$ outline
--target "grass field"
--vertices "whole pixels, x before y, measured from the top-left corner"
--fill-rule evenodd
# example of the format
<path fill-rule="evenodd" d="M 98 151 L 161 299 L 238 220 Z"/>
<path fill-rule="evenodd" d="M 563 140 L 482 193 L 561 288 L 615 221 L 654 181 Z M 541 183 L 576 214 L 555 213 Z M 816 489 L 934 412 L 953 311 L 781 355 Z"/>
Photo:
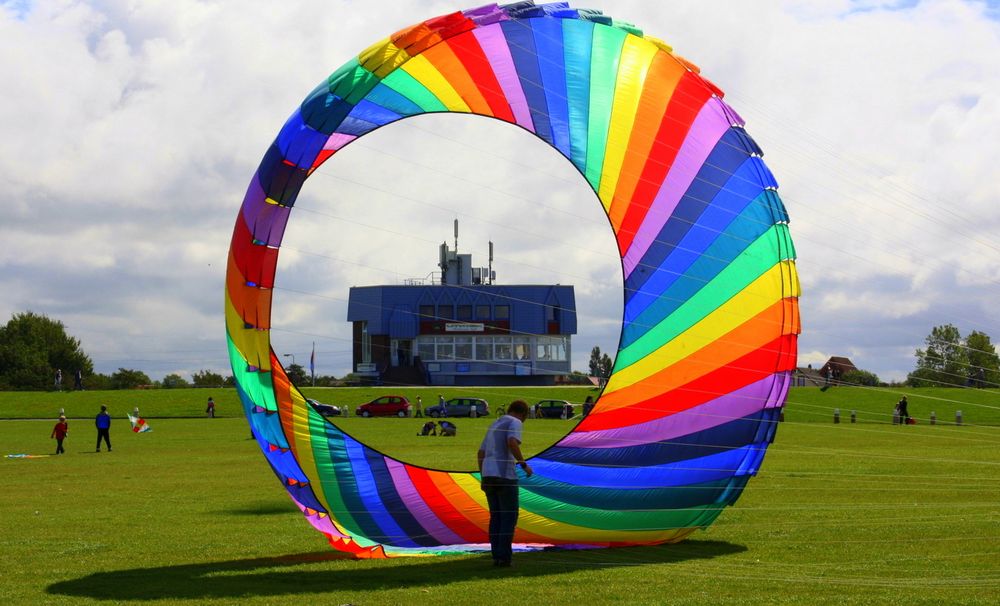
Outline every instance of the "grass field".
<path fill-rule="evenodd" d="M 968 390 L 909 391 L 910 411 L 923 422 L 907 428 L 888 425 L 897 391 L 831 389 L 793 389 L 785 418 L 761 470 L 739 501 L 711 527 L 679 545 L 582 552 L 560 551 L 518 554 L 514 569 L 497 571 L 484 555 L 355 562 L 339 558 L 303 520 L 265 464 L 229 391 L 212 392 L 226 419 L 180 418 L 203 415 L 206 390 L 53 394 L 0 394 L 0 417 L 45 417 L 46 421 L 14 420 L 0 422 L 1 453 L 49 453 L 55 446 L 48 438 L 54 407 L 64 407 L 73 418 L 66 456 L 0 461 L 0 546 L 5 557 L 0 577 L 0 604 L 79 604 L 138 601 L 174 604 L 495 604 L 500 596 L 524 604 L 681 604 L 685 603 L 808 604 L 996 604 L 1000 591 L 1000 429 L 997 393 Z M 342 419 L 345 429 L 412 462 L 468 470 L 486 420 L 459 420 L 459 439 L 417 438 L 415 419 Z M 101 401 L 118 413 L 112 432 L 114 452 L 94 454 L 92 417 Z M 573 422 L 533 420 L 525 426 L 525 442 L 533 451 L 563 435 Z M 132 435 L 121 415 L 136 405 L 151 421 L 153 433 Z M 359 403 L 371 397 L 360 390 L 333 393 L 318 390 L 310 395 L 330 403 Z M 940 419 L 952 422 L 955 408 L 962 408 L 967 426 L 923 423 L 933 406 Z M 844 423 L 832 425 L 832 407 L 841 407 Z M 859 424 L 846 422 L 851 408 L 858 410 Z M 487 398 L 501 403 L 509 394 Z"/>

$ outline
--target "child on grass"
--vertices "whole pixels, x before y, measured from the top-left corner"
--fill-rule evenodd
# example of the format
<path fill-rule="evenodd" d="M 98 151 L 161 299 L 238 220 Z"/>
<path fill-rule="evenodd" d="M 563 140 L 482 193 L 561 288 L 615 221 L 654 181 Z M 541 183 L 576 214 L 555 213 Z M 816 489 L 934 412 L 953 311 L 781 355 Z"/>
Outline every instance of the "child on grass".
<path fill-rule="evenodd" d="M 60 415 L 59 419 L 53 429 L 51 437 L 57 440 L 57 445 L 56 454 L 63 454 L 64 452 L 63 442 L 68 433 L 68 424 L 64 415 Z"/>

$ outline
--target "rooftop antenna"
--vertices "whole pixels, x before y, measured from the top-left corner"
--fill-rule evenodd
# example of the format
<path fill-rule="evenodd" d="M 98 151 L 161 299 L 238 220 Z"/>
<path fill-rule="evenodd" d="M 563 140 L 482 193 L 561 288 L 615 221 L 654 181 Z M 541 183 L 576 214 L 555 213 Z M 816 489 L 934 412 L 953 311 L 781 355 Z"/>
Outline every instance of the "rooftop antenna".
<path fill-rule="evenodd" d="M 454 229 L 455 249 L 456 254 L 458 250 L 458 249 L 458 218 L 454 219 Z"/>
<path fill-rule="evenodd" d="M 488 276 L 490 286 L 493 284 L 493 277 L 492 265 L 494 257 L 494 244 L 490 239 L 489 244 L 489 265 L 488 269 L 489 273 Z"/>

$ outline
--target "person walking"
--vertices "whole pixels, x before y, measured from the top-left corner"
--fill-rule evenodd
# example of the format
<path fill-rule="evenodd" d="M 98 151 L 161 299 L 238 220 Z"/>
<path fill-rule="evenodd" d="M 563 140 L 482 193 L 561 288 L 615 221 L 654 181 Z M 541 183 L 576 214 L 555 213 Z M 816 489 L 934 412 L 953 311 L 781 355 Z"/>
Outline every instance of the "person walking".
<path fill-rule="evenodd" d="M 415 418 L 423 418 L 422 400 L 421 396 L 417 396 L 416 401 L 416 405 Z"/>
<path fill-rule="evenodd" d="M 215 402 L 211 396 L 208 398 L 206 412 L 208 418 L 215 418 Z"/>
<path fill-rule="evenodd" d="M 57 440 L 57 445 L 56 454 L 63 454 L 64 452 L 63 442 L 68 434 L 68 424 L 65 416 L 61 414 L 56 424 L 53 429 L 51 437 Z"/>
<path fill-rule="evenodd" d="M 512 561 L 512 545 L 519 512 L 519 500 L 518 477 L 515 466 L 520 466 L 528 478 L 534 473 L 521 452 L 521 441 L 523 424 L 529 413 L 529 406 L 523 400 L 516 400 L 507 407 L 507 414 L 493 422 L 487 432 L 477 454 L 478 466 L 482 480 L 481 488 L 485 494 L 490 511 L 489 536 L 494 566 L 509 567 Z"/>
<path fill-rule="evenodd" d="M 102 438 L 105 442 L 108 452 L 112 451 L 109 434 L 111 423 L 111 417 L 107 410 L 107 406 L 101 405 L 101 412 L 95 417 L 95 425 L 97 429 L 97 442 L 96 453 L 101 451 L 100 447 Z"/>

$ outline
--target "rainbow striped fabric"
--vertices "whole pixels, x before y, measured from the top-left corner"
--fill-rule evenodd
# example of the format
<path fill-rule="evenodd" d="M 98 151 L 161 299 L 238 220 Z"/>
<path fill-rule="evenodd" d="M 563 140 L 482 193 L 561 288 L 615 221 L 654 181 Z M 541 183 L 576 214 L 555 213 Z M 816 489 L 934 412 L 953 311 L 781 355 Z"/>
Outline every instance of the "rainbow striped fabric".
<path fill-rule="evenodd" d="M 722 100 L 723 93 L 663 42 L 597 11 L 570 8 L 567 3 L 518 3 L 453 13 L 417 24 L 369 47 L 318 86 L 286 122 L 255 173 L 235 225 L 228 264 L 225 307 L 230 358 L 246 413 L 267 460 L 305 516 L 337 548 L 362 557 L 452 552 L 487 543 L 488 509 L 476 474 L 431 470 L 392 459 L 354 439 L 315 412 L 289 380 L 270 346 L 271 291 L 282 234 L 298 193 L 311 172 L 353 140 L 394 121 L 429 112 L 473 113 L 509 122 L 536 134 L 572 162 L 598 195 L 613 227 L 623 264 L 626 302 L 621 341 L 612 377 L 592 413 L 559 442 L 530 461 L 536 475 L 521 479 L 517 543 L 573 547 L 648 544 L 677 541 L 711 522 L 740 495 L 771 443 L 796 359 L 799 289 L 787 217 L 773 178 L 738 114 Z"/>

